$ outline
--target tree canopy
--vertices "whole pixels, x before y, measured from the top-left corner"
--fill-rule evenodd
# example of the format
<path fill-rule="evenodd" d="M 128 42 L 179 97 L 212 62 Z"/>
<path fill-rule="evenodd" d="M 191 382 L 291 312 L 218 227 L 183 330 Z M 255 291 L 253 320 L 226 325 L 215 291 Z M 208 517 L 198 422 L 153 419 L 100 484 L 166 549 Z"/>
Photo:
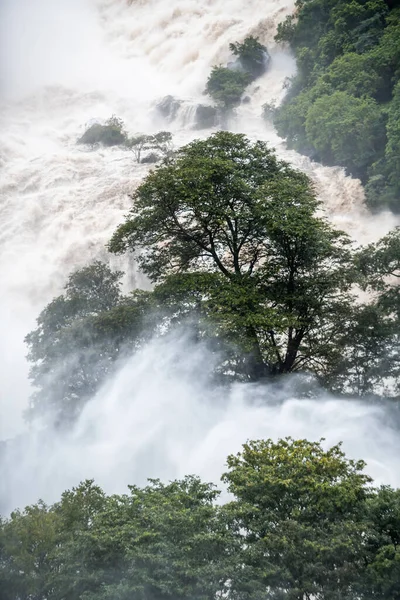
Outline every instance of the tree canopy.
<path fill-rule="evenodd" d="M 113 271 L 106 265 L 98 261 L 72 273 L 66 282 L 63 294 L 53 299 L 41 312 L 37 320 L 37 328 L 25 337 L 29 350 L 28 358 L 33 364 L 29 375 L 36 389 L 32 396 L 28 413 L 29 418 L 46 414 L 61 426 L 67 425 L 80 411 L 85 401 L 95 393 L 105 378 L 111 371 L 126 345 L 131 349 L 138 340 L 139 334 L 143 330 L 142 323 L 146 294 L 138 292 L 123 298 L 120 289 L 120 279 L 123 272 Z"/>
<path fill-rule="evenodd" d="M 159 285 L 154 292 L 177 297 L 181 305 L 193 301 L 194 296 L 217 327 L 218 335 L 239 339 L 247 358 L 242 366 L 249 377 L 288 372 L 301 368 L 324 369 L 324 362 L 332 349 L 329 342 L 341 322 L 352 277 L 349 262 L 350 253 L 346 236 L 330 227 L 316 212 L 319 205 L 309 178 L 278 159 L 263 141 L 252 143 L 242 135 L 220 132 L 203 141 L 196 141 L 181 149 L 178 153 L 149 175 L 133 196 L 133 207 L 125 222 L 117 229 L 108 247 L 113 252 L 135 251 L 144 272 Z"/>
<path fill-rule="evenodd" d="M 259 77 L 266 71 L 270 58 L 266 47 L 259 42 L 257 37 L 249 36 L 242 42 L 231 43 L 229 47 L 234 56 L 237 56 L 236 61 L 228 63 L 227 67 L 220 65 L 214 66 L 207 81 L 205 92 L 209 95 L 225 110 L 230 110 L 240 104 L 242 96 L 247 86 L 253 81 Z"/>
<path fill-rule="evenodd" d="M 281 106 L 274 111 L 274 121 L 280 136 L 285 137 L 289 146 L 325 164 L 343 166 L 353 175 L 360 178 L 366 185 L 367 202 L 374 211 L 387 207 L 399 212 L 400 185 L 398 155 L 398 112 L 400 25 L 400 9 L 396 4 L 378 0 L 296 0 L 296 12 L 278 26 L 277 41 L 289 42 L 296 55 L 298 74 L 291 80 L 288 92 Z"/>
<path fill-rule="evenodd" d="M 347 458 L 339 444 L 327 449 L 323 443 L 288 438 L 279 440 L 257 440 L 246 443 L 238 454 L 227 457 L 227 472 L 222 477 L 232 495 L 222 503 L 216 487 L 193 475 L 166 483 L 152 479 L 143 487 L 130 485 L 128 493 L 108 495 L 90 479 L 63 493 L 59 501 L 50 506 L 39 502 L 0 520 L 0 587 L 2 600 L 116 600 L 183 600 L 189 598 L 201 600 L 223 596 L 229 600 L 255 600 L 259 599 L 304 600 L 314 597 L 320 600 L 371 600 L 396 600 L 399 596 L 400 491 L 387 486 L 376 489 L 364 471 L 365 462 Z"/>
<path fill-rule="evenodd" d="M 120 274 L 98 262 L 72 273 L 66 283 L 64 294 L 54 299 L 39 315 L 36 329 L 27 336 L 32 381 L 35 387 L 28 414 L 31 418 L 50 411 L 56 423 L 66 425 L 78 415 L 86 401 L 95 394 L 107 376 L 117 367 L 120 358 L 142 346 L 150 335 L 163 335 L 178 325 L 191 327 L 197 340 L 206 341 L 215 358 L 215 372 L 222 381 L 255 381 L 294 372 L 306 373 L 336 393 L 363 396 L 373 395 L 397 398 L 400 369 L 398 274 L 398 229 L 376 244 L 354 252 L 347 236 L 331 227 L 321 214 L 321 207 L 309 178 L 278 158 L 264 142 L 252 142 L 241 134 L 219 132 L 205 140 L 197 140 L 165 158 L 161 165 L 149 173 L 132 197 L 133 207 L 110 241 L 109 248 L 114 253 L 133 252 L 141 268 L 155 285 L 151 292 L 137 290 L 124 297 L 120 291 Z M 356 286 L 366 289 L 370 298 L 363 303 L 355 299 Z"/>

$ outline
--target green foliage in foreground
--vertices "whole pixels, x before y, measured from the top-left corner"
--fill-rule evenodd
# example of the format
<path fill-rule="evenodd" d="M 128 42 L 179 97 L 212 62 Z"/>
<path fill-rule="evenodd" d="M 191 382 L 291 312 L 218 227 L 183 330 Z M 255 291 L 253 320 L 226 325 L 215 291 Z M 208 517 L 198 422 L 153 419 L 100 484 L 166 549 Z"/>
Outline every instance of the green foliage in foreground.
<path fill-rule="evenodd" d="M 378 0 L 297 0 L 295 15 L 288 17 L 278 28 L 277 41 L 289 42 L 296 55 L 298 74 L 292 79 L 290 88 L 282 106 L 274 111 L 274 121 L 279 134 L 286 139 L 289 146 L 326 164 L 343 166 L 366 184 L 367 201 L 372 209 L 390 208 L 398 212 L 400 208 L 400 135 L 399 131 L 400 115 L 400 9 L 397 4 Z"/>
<path fill-rule="evenodd" d="M 239 454 L 227 457 L 228 471 L 222 476 L 233 498 L 224 504 L 216 504 L 219 493 L 214 486 L 193 476 L 165 484 L 152 479 L 146 487 L 129 486 L 129 494 L 107 496 L 92 480 L 64 493 L 57 504 L 46 506 L 43 502 L 12 513 L 10 517 L 0 521 L 0 587 L 2 600 L 164 600 L 209 599 L 217 597 L 239 600 L 261 599 L 304 600 L 314 597 L 320 600 L 371 600 L 395 600 L 400 598 L 399 555 L 400 533 L 400 491 L 387 487 L 375 489 L 363 471 L 365 463 L 347 459 L 339 445 L 324 451 L 320 443 L 287 438 L 276 442 L 269 440 L 248 442 Z"/>
<path fill-rule="evenodd" d="M 290 167 L 262 142 L 252 143 L 242 135 L 220 132 L 207 139 L 187 145 L 150 173 L 133 195 L 133 207 L 108 244 L 113 253 L 135 252 L 141 268 L 156 285 L 151 293 L 138 290 L 124 297 L 120 292 L 120 275 L 99 262 L 72 273 L 66 285 L 64 294 L 54 299 L 39 315 L 36 329 L 27 336 L 32 381 L 36 389 L 31 400 L 30 416 L 51 412 L 58 423 L 65 424 L 72 420 L 118 364 L 118 358 L 139 349 L 151 335 L 164 335 L 178 325 L 194 328 L 197 340 L 206 341 L 215 359 L 217 373 L 223 381 L 257 381 L 296 372 L 307 372 L 337 394 L 364 396 L 372 394 L 396 398 L 400 391 L 400 287 L 395 283 L 400 273 L 400 227 L 377 243 L 354 253 L 347 237 L 316 213 L 321 208 L 308 177 Z M 356 285 L 367 291 L 370 299 L 362 303 L 356 298 Z"/>

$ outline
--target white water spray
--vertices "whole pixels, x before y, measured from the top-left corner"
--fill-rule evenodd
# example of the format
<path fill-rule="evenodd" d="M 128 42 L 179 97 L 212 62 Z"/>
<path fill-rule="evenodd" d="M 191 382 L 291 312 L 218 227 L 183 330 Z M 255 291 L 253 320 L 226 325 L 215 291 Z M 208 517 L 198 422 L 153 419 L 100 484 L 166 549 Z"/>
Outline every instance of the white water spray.
<path fill-rule="evenodd" d="M 42 308 L 61 289 L 69 272 L 97 258 L 111 261 L 104 246 L 130 205 L 128 194 L 142 180 L 148 168 L 134 163 L 131 153 L 118 149 L 87 150 L 74 143 L 91 118 L 103 119 L 115 114 L 124 120 L 130 132 L 150 132 L 169 127 L 178 146 L 211 131 L 193 132 L 187 117 L 168 125 L 154 116 L 154 104 L 168 93 L 192 105 L 208 103 L 202 91 L 212 66 L 230 60 L 229 43 L 256 34 L 272 53 L 271 69 L 251 87 L 251 102 L 239 108 L 235 130 L 269 141 L 283 157 L 311 175 L 335 225 L 345 229 L 360 243 L 380 238 L 395 222 L 389 213 L 371 219 L 364 207 L 361 183 L 345 176 L 342 169 L 322 167 L 293 152 L 288 152 L 272 128 L 263 123 L 260 116 L 262 103 L 283 98 L 283 81 L 295 71 L 293 58 L 273 41 L 277 23 L 294 9 L 292 0 L 231 0 L 228 5 L 225 0 L 145 0 L 71 0 L 62 4 L 49 0 L 3 0 L 0 10 L 0 79 L 2 94 L 0 133 L 0 259 L 1 301 L 0 440 L 24 430 L 21 416 L 29 395 L 23 336 L 34 327 L 34 319 Z M 258 431 L 259 413 L 242 398 L 240 416 L 227 400 L 225 417 L 201 406 L 201 394 L 183 386 L 186 396 L 185 428 L 204 412 L 204 418 L 224 423 L 235 415 L 250 424 L 242 436 L 238 424 L 234 446 L 238 446 L 249 435 L 296 433 L 282 408 L 279 429 Z M 94 473 L 74 468 L 81 460 L 68 445 L 57 454 L 64 479 L 57 488 L 76 482 L 76 478 L 93 475 L 108 480 L 94 451 L 93 455 Z M 134 384 L 143 391 L 138 395 L 136 420 L 146 408 L 147 397 L 154 413 L 164 414 L 157 404 L 165 382 L 161 380 L 159 393 L 147 389 L 150 380 L 146 370 L 136 370 Z M 121 453 L 113 450 L 116 438 L 97 421 L 97 444 L 107 444 L 115 464 L 123 460 Z M 366 418 L 354 443 L 364 458 L 362 436 L 374 420 L 375 410 L 355 404 Z M 197 428 L 198 449 L 214 441 L 223 430 L 209 427 Z M 196 463 L 185 462 L 185 445 L 180 453 L 176 450 L 176 467 L 165 474 L 197 469 Z M 153 468 L 147 458 L 142 474 L 156 475 L 161 456 L 154 441 Z M 182 431 L 166 428 L 164 435 L 171 447 L 179 448 Z M 330 399 L 331 413 L 337 410 L 338 420 L 349 418 L 351 403 L 344 411 Z M 309 409 L 318 424 L 322 418 L 324 402 Z M 125 401 L 122 388 L 115 406 L 116 420 Z M 51 495 L 48 483 L 33 489 Z M 389 450 L 386 462 L 380 453 L 381 462 L 392 472 Z M 314 426 L 317 437 L 330 427 L 324 426 Z M 121 469 L 120 481 L 130 480 L 127 470 Z M 277 414 L 264 407 L 266 421 Z M 131 266 L 113 259 L 115 264 L 132 271 Z M 24 499 L 15 492 L 12 500 L 18 504 Z M 311 421 L 305 411 L 296 420 Z M 171 381 L 179 388 L 181 384 L 177 374 Z M 43 455 L 37 464 L 44 473 Z M 133 415 L 129 427 L 137 427 Z M 206 476 L 209 466 L 199 468 Z M 150 418 L 143 423 L 150 429 Z M 120 472 L 114 465 L 106 468 Z M 79 434 L 85 439 L 86 429 Z M 175 411 L 173 402 L 168 410 Z"/>
<path fill-rule="evenodd" d="M 144 484 L 148 476 L 167 480 L 193 473 L 218 484 L 228 454 L 239 451 L 243 443 L 249 439 L 291 437 L 317 440 L 324 436 L 326 448 L 342 440 L 349 456 L 368 461 L 368 471 L 378 483 L 400 485 L 400 443 L 393 415 L 384 407 L 350 400 L 339 401 L 321 392 L 316 399 L 299 398 L 299 390 L 304 386 L 300 377 L 290 377 L 278 384 L 236 384 L 231 387 L 216 387 L 212 379 L 213 357 L 206 348 L 191 343 L 187 335 L 171 335 L 166 338 L 153 341 L 124 363 L 116 374 L 85 407 L 72 434 L 44 434 L 40 428 L 31 432 L 31 438 L 17 440 L 10 448 L 3 469 L 2 509 L 6 511 L 18 505 L 34 502 L 40 497 L 54 502 L 64 489 L 86 478 L 93 478 L 109 492 L 124 492 L 128 483 Z"/>

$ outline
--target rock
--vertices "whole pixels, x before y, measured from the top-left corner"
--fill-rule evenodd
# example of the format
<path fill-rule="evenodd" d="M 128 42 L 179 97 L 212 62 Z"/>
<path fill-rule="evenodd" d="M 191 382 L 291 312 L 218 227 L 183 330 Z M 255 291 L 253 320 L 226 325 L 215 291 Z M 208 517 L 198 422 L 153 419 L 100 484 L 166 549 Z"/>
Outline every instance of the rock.
<path fill-rule="evenodd" d="M 161 101 L 156 104 L 156 109 L 163 117 L 169 121 L 171 121 L 175 118 L 178 111 L 180 107 L 182 102 L 171 95 L 166 95 Z"/>
<path fill-rule="evenodd" d="M 162 159 L 162 156 L 154 152 L 150 153 L 141 159 L 140 162 L 142 164 L 152 164 L 158 162 Z"/>
<path fill-rule="evenodd" d="M 218 111 L 214 106 L 203 105 L 199 104 L 196 109 L 194 120 L 194 129 L 208 129 L 213 127 L 217 125 L 218 117 Z"/>

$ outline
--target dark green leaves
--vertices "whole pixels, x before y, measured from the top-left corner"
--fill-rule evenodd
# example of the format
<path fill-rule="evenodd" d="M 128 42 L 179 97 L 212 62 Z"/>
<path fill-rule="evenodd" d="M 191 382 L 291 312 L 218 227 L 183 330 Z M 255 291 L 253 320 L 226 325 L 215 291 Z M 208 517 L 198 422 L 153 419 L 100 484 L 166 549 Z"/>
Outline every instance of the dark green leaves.
<path fill-rule="evenodd" d="M 346 458 L 340 445 L 325 449 L 320 443 L 287 438 L 279 441 L 265 440 L 247 442 L 239 454 L 228 457 L 228 471 L 222 476 L 232 495 L 224 504 L 217 504 L 219 493 L 213 486 L 192 475 L 165 484 L 151 479 L 145 487 L 131 485 L 127 494 L 107 495 L 90 479 L 63 493 L 60 501 L 49 507 L 40 502 L 0 521 L 0 576 L 2 600 L 175 600 L 207 600 L 221 596 L 231 600 L 259 600 L 263 598 L 298 600 L 313 596 L 321 600 L 397 599 L 399 594 L 400 492 L 389 487 L 373 489 L 363 471 L 365 463 Z"/>
<path fill-rule="evenodd" d="M 175 296 L 175 311 L 187 314 L 189 305 L 183 301 L 182 281 L 189 304 L 214 324 L 216 335 L 229 344 L 238 339 L 244 356 L 238 375 L 254 379 L 268 375 L 309 368 L 320 374 L 332 353 L 326 342 L 341 323 L 343 308 L 349 300 L 346 294 L 353 278 L 347 236 L 331 229 L 325 221 L 315 215 L 318 205 L 311 182 L 306 175 L 281 162 L 263 142 L 252 143 L 242 135 L 220 132 L 205 140 L 189 144 L 149 175 L 133 196 L 133 207 L 125 222 L 116 231 L 109 245 L 112 252 L 136 251 L 141 269 L 154 281 L 161 284 L 163 300 L 172 305 Z M 171 295 L 166 300 L 166 289 Z"/>
<path fill-rule="evenodd" d="M 367 202 L 373 210 L 389 207 L 396 212 L 399 208 L 398 114 L 396 85 L 399 78 L 398 57 L 400 22 L 399 9 L 381 0 L 339 0 L 300 0 L 296 3 L 298 10 L 296 16 L 289 16 L 278 28 L 277 41 L 289 41 L 296 54 L 298 73 L 292 80 L 288 93 L 281 106 L 275 110 L 273 116 L 279 135 L 286 138 L 289 146 L 325 164 L 342 166 L 366 183 Z"/>

